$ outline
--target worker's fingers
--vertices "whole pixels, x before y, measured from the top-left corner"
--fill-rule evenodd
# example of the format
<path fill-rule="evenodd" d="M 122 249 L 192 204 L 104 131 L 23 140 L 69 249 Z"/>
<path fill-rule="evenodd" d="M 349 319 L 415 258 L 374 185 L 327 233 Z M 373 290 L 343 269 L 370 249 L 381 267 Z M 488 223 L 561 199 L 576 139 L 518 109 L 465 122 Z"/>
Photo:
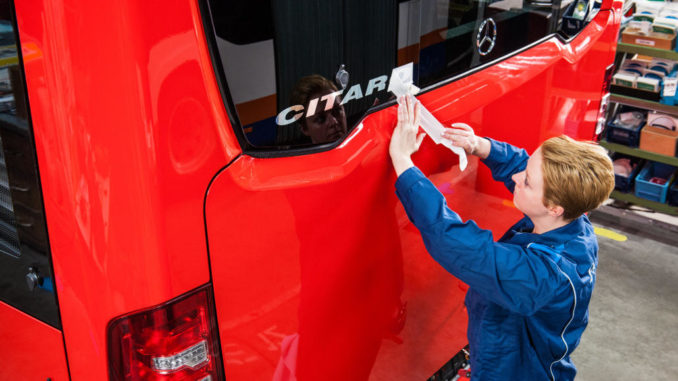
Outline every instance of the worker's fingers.
<path fill-rule="evenodd" d="M 448 139 L 463 139 L 470 140 L 474 139 L 475 135 L 473 131 L 469 126 L 462 123 L 455 123 L 453 128 L 447 128 L 443 131 L 442 136 Z"/>
<path fill-rule="evenodd" d="M 469 124 L 461 123 L 454 123 L 450 126 L 455 127 L 466 131 L 470 131 L 472 133 L 474 132 L 473 128 L 468 125 Z"/>
<path fill-rule="evenodd" d="M 416 146 L 415 146 L 417 150 L 418 150 L 422 143 L 424 138 L 425 138 L 426 134 L 427 133 L 422 132 L 420 133 L 419 133 L 416 139 Z"/>
<path fill-rule="evenodd" d="M 448 128 L 447 128 L 443 130 L 443 134 L 453 136 L 470 136 L 474 135 L 470 132 L 465 130 L 460 130 Z"/>
<path fill-rule="evenodd" d="M 448 129 L 443 132 L 442 137 L 452 142 L 454 145 L 466 148 L 470 148 L 473 142 L 474 137 L 472 133 L 467 132 L 469 131 L 453 130 Z"/>
<path fill-rule="evenodd" d="M 469 141 L 473 139 L 473 135 L 468 134 L 464 133 L 450 132 L 444 131 L 442 135 L 442 137 L 449 140 L 464 141 Z"/>
<path fill-rule="evenodd" d="M 468 145 L 468 141 L 467 140 L 459 139 L 449 139 L 450 142 L 455 146 L 464 147 Z"/>
<path fill-rule="evenodd" d="M 420 103 L 418 102 L 416 102 L 414 106 L 413 122 L 415 129 L 419 126 L 420 110 Z"/>
<path fill-rule="evenodd" d="M 409 116 L 409 100 L 407 96 L 403 96 L 404 99 L 402 105 L 403 105 L 407 116 Z"/>
<path fill-rule="evenodd" d="M 402 119 L 405 120 L 407 116 L 407 110 L 404 104 L 399 104 L 398 109 L 398 116 L 401 117 L 402 115 Z"/>
<path fill-rule="evenodd" d="M 397 114 L 398 122 L 397 127 L 402 128 L 402 126 L 406 123 L 407 117 L 407 110 L 403 107 L 399 105 L 397 110 Z"/>
<path fill-rule="evenodd" d="M 454 127 L 454 125 L 452 125 L 453 127 L 444 129 L 445 132 L 455 133 L 467 136 L 474 135 L 474 131 L 471 129 L 464 128 L 458 127 Z"/>
<path fill-rule="evenodd" d="M 411 133 L 415 134 L 418 126 L 419 111 L 418 102 L 408 96 L 404 96 L 399 99 L 399 112 L 398 116 L 400 123 L 402 123 L 403 127 Z"/>

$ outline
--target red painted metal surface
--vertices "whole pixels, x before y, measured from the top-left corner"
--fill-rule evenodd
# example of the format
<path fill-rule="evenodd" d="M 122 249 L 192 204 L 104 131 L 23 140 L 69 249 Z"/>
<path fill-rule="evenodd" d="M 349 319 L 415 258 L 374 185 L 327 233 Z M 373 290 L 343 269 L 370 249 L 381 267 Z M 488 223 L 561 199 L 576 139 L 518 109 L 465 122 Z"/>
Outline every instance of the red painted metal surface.
<path fill-rule="evenodd" d="M 62 322 L 72 380 L 106 380 L 106 326 L 113 317 L 168 300 L 209 281 L 203 210 L 205 193 L 211 178 L 240 152 L 227 120 L 209 57 L 197 4 L 193 1 L 147 2 L 130 1 L 100 2 L 53 0 L 15 3 L 22 46 L 32 46 L 35 51 L 24 63 Z"/>
<path fill-rule="evenodd" d="M 63 349 L 63 341 L 62 332 L 36 319 L 0 302 L 0 315 L 3 323 L 0 327 L 0 355 L 2 359 L 2 366 L 0 366 L 0 380 L 45 380 L 50 378 L 54 381 L 64 381 L 69 379 L 66 358 Z"/>
<path fill-rule="evenodd" d="M 462 303 L 466 288 L 428 257 L 416 229 L 408 221 L 394 193 L 395 176 L 388 160 L 388 143 L 395 120 L 395 106 L 368 116 L 339 147 L 327 152 L 299 157 L 268 159 L 241 156 L 216 178 L 207 196 L 206 215 L 214 288 L 228 380 L 287 380 L 293 372 L 299 380 L 408 380 L 428 378 L 466 344 L 466 314 Z M 418 97 L 444 124 L 463 121 L 473 126 L 478 134 L 504 140 L 532 151 L 546 138 L 564 133 L 580 139 L 592 139 L 598 112 L 605 67 L 612 62 L 618 26 L 613 12 L 603 10 L 580 35 L 567 45 L 554 38 L 480 72 Z M 414 159 L 464 219 L 472 219 L 494 232 L 496 238 L 521 216 L 503 186 L 492 181 L 486 168 L 473 158 L 466 171 L 460 172 L 454 155 L 427 139 Z"/>
<path fill-rule="evenodd" d="M 158 3 L 127 0 L 109 3 L 55 0 L 16 3 L 19 32 L 25 55 L 24 63 L 65 341 L 72 380 L 106 379 L 106 326 L 113 317 L 169 300 L 213 279 L 226 372 L 228 380 L 284 379 L 286 368 L 294 367 L 300 379 L 423 379 L 436 370 L 465 344 L 464 286 L 433 263 L 395 197 L 387 147 L 396 114 L 393 107 L 371 115 L 339 147 L 331 151 L 291 158 L 263 159 L 242 156 L 218 176 L 208 194 L 204 217 L 202 204 L 211 178 L 240 154 L 216 84 L 196 2 L 187 0 Z M 553 39 L 486 70 L 419 97 L 442 122 L 469 122 L 480 133 L 533 149 L 544 139 L 564 131 L 576 137 L 592 137 L 604 68 L 611 60 L 617 31 L 608 12 L 604 12 L 568 46 Z M 450 152 L 427 141 L 415 159 L 461 215 L 499 233 L 519 216 L 506 195 L 474 159 L 462 174 Z M 54 330 L 36 328 L 56 362 L 63 356 L 62 345 Z M 19 317 L 13 330 L 40 325 Z M 210 243 L 212 275 L 208 267 L 205 221 Z"/>

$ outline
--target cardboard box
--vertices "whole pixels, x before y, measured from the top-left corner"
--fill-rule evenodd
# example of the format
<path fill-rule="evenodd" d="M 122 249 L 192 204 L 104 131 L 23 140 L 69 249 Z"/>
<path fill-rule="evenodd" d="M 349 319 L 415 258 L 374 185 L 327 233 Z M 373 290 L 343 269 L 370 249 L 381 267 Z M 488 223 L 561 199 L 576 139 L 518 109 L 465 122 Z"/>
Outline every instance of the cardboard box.
<path fill-rule="evenodd" d="M 676 34 L 669 34 L 653 32 L 644 33 L 639 29 L 631 27 L 627 27 L 622 33 L 622 42 L 632 44 L 652 47 L 660 49 L 674 50 L 675 46 Z"/>
<path fill-rule="evenodd" d="M 647 125 L 640 131 L 640 143 L 639 148 L 643 150 L 657 153 L 669 156 L 676 156 L 677 152 L 678 134 L 678 130 L 674 131 L 668 130 L 664 128 Z"/>

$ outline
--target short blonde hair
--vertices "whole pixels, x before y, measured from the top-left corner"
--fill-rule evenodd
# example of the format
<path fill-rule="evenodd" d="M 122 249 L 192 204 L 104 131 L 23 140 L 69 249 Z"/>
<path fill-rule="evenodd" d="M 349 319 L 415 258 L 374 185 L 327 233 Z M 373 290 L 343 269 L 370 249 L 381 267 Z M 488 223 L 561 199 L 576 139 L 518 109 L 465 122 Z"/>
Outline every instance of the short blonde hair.
<path fill-rule="evenodd" d="M 607 199 L 614 188 L 615 183 L 613 165 L 604 148 L 592 142 L 578 142 L 564 135 L 546 140 L 542 145 L 541 150 L 543 159 L 542 166 L 544 185 L 544 195 L 543 202 L 545 206 L 556 205 L 564 208 L 563 217 L 567 220 L 572 220 L 587 212 L 596 208 Z"/>

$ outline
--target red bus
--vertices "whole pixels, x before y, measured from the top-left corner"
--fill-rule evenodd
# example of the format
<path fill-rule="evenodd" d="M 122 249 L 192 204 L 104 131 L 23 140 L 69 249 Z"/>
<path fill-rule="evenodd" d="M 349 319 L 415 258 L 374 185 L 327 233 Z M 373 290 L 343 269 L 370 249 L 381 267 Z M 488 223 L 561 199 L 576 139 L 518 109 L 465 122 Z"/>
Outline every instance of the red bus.
<path fill-rule="evenodd" d="M 0 1 L 0 177 L 3 193 L 0 202 L 0 379 L 51 380 L 448 380 L 465 364 L 466 314 L 463 303 L 466 287 L 431 260 L 394 194 L 395 176 L 388 157 L 388 143 L 396 119 L 396 102 L 387 88 L 394 68 L 409 64 L 420 102 L 442 123 L 467 122 L 480 134 L 533 150 L 543 139 L 564 133 L 579 139 L 592 139 L 605 102 L 605 81 L 611 74 L 621 16 L 621 0 L 556 0 L 262 1 L 176 0 L 163 2 L 47 0 L 26 2 Z M 472 158 L 463 172 L 457 156 L 428 138 L 413 159 L 464 219 L 472 219 L 500 234 L 521 216 L 503 187 L 493 182 L 487 169 Z M 323 94 L 305 89 L 310 77 L 329 86 Z"/>

